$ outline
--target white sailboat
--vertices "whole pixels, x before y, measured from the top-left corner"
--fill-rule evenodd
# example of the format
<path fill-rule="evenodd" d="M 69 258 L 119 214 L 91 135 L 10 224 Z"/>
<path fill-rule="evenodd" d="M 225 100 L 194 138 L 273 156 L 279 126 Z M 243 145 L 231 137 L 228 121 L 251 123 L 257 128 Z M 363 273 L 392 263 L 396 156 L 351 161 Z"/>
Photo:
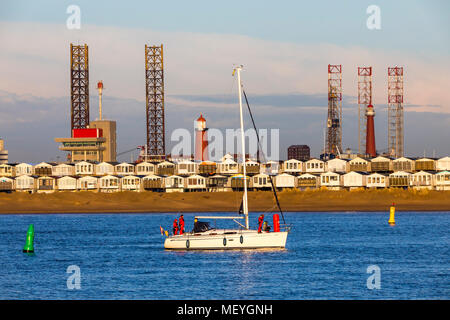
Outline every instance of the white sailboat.
<path fill-rule="evenodd" d="M 253 229 L 249 228 L 248 204 L 247 185 L 245 159 L 245 145 L 244 128 L 242 104 L 242 88 L 240 74 L 243 66 L 238 66 L 233 71 L 233 75 L 237 72 L 240 114 L 241 142 L 242 147 L 243 177 L 244 192 L 242 206 L 242 211 L 243 215 L 229 216 L 196 216 L 195 221 L 194 230 L 180 235 L 175 235 L 167 236 L 164 243 L 164 248 L 170 250 L 218 250 L 241 249 L 285 248 L 286 242 L 290 227 L 286 226 L 282 227 L 275 225 L 272 232 Z M 235 229 L 222 229 L 212 228 L 208 222 L 198 220 L 211 220 L 230 219 L 237 223 L 240 227 Z M 241 224 L 238 220 L 245 219 L 245 225 Z"/>

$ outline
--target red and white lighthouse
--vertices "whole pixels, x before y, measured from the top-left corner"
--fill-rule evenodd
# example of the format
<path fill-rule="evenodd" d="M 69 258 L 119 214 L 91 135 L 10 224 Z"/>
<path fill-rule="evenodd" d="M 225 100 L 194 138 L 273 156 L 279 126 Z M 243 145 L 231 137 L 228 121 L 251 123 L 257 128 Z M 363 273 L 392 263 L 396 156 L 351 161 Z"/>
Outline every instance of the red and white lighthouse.
<path fill-rule="evenodd" d="M 372 103 L 367 106 L 366 113 L 367 121 L 366 142 L 366 154 L 371 156 L 372 157 L 376 157 L 375 135 L 374 123 L 374 119 L 375 113 Z"/>
<path fill-rule="evenodd" d="M 208 159 L 208 149 L 207 151 L 208 143 L 207 132 L 208 128 L 206 128 L 206 121 L 201 114 L 199 118 L 195 121 L 195 160 L 200 161 L 207 161 Z"/>

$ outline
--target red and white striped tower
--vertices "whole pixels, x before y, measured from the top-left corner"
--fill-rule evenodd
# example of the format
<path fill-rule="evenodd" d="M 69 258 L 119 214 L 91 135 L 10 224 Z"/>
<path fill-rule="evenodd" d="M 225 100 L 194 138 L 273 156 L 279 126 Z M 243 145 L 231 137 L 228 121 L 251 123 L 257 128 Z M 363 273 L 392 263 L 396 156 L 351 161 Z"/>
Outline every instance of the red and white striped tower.
<path fill-rule="evenodd" d="M 200 161 L 207 161 L 208 159 L 208 153 L 207 146 L 208 148 L 207 132 L 208 128 L 206 128 L 206 121 L 201 114 L 199 118 L 196 120 L 195 125 L 195 160 Z"/>
<path fill-rule="evenodd" d="M 366 137 L 366 148 L 365 153 L 371 157 L 373 158 L 376 157 L 375 133 L 374 124 L 374 120 L 375 112 L 373 106 L 371 104 L 367 106 L 366 113 L 366 118 L 367 116 L 366 122 L 367 126 Z"/>
<path fill-rule="evenodd" d="M 361 156 L 363 154 L 366 148 L 366 131 L 367 119 L 366 112 L 369 105 L 372 105 L 372 67 L 358 67 L 358 152 Z"/>

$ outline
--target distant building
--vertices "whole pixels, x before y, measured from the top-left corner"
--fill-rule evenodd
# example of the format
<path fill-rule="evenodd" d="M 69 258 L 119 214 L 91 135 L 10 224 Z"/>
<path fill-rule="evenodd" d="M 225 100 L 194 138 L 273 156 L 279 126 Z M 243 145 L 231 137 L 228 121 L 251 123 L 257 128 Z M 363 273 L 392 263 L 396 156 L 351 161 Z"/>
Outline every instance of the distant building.
<path fill-rule="evenodd" d="M 4 149 L 4 140 L 0 139 L 0 164 L 7 164 L 8 162 L 8 151 Z"/>
<path fill-rule="evenodd" d="M 288 160 L 293 159 L 295 159 L 301 161 L 308 161 L 310 158 L 310 147 L 306 145 L 291 145 L 288 149 Z"/>
<path fill-rule="evenodd" d="M 103 137 L 102 129 L 73 129 L 72 138 L 55 138 L 55 142 L 61 142 L 60 150 L 65 151 L 71 152 L 67 159 L 72 162 L 81 161 L 91 161 L 104 162 L 103 153 L 106 149 L 106 138 Z"/>

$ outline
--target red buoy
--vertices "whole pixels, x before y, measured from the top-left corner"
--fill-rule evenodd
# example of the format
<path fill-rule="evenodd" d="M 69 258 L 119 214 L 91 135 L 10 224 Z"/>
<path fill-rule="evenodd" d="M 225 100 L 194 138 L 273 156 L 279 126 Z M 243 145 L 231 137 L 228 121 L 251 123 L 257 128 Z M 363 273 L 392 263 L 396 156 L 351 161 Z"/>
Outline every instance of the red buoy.
<path fill-rule="evenodd" d="M 278 214 L 274 214 L 273 217 L 274 232 L 280 232 L 280 225 L 279 216 Z"/>

